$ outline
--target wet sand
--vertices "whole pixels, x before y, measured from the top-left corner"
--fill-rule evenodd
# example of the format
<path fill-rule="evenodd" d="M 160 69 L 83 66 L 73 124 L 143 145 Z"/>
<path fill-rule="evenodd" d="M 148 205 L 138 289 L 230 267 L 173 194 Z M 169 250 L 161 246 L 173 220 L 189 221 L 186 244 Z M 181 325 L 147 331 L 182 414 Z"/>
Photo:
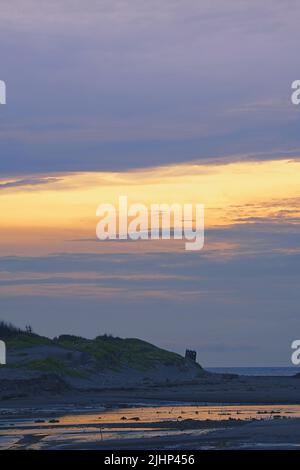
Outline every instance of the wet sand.
<path fill-rule="evenodd" d="M 20 409 L 25 406 L 46 405 L 63 405 L 74 404 L 74 406 L 91 406 L 101 404 L 105 406 L 149 401 L 149 403 L 164 402 L 215 403 L 215 404 L 226 403 L 255 404 L 300 404 L 300 378 L 288 377 L 241 376 L 234 378 L 225 377 L 215 374 L 211 374 L 194 384 L 184 384 L 173 386 L 143 386 L 131 388 L 121 388 L 89 390 L 80 391 L 70 390 L 66 393 L 42 393 L 32 396 L 17 396 L 13 395 L 8 399 L 4 396 L 0 401 L 0 407 L 15 408 Z"/>
<path fill-rule="evenodd" d="M 203 379 L 201 383 L 168 387 L 143 387 L 123 390 L 71 391 L 66 394 L 42 394 L 38 396 L 6 399 L 0 401 L 0 446 L 7 449 L 174 449 L 271 448 L 297 449 L 300 443 L 300 380 L 293 377 L 240 377 L 230 378 L 212 376 Z"/>
<path fill-rule="evenodd" d="M 276 407 L 269 405 L 221 405 L 216 406 L 199 404 L 188 405 L 175 403 L 167 405 L 143 406 L 138 404 L 119 408 L 79 409 L 76 413 L 70 406 L 66 413 L 59 407 L 51 407 L 30 409 L 24 408 L 20 416 L 14 409 L 2 409 L 0 417 L 0 448 L 5 449 L 127 449 L 194 449 L 246 448 L 280 446 L 296 448 L 300 442 L 300 405 L 281 405 Z"/>
<path fill-rule="evenodd" d="M 76 446 L 76 448 L 114 450 L 112 449 L 124 450 L 128 449 L 161 450 L 187 449 L 198 450 L 261 450 L 265 449 L 276 450 L 300 450 L 300 418 L 279 421 L 271 420 L 256 422 L 256 421 L 235 425 L 219 427 L 219 429 L 215 423 L 211 423 L 211 427 L 195 434 L 187 430 L 179 435 L 170 437 L 160 436 L 157 438 L 121 441 L 100 442 L 99 444 L 93 443 L 87 443 L 82 446 Z"/>

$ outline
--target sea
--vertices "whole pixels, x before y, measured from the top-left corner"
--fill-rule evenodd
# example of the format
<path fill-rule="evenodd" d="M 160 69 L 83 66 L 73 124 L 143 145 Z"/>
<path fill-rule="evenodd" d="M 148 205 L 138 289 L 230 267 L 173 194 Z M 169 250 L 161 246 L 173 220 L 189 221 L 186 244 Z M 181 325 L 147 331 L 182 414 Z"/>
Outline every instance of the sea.
<path fill-rule="evenodd" d="M 240 375 L 251 376 L 292 376 L 300 372 L 300 367 L 293 366 L 283 367 L 205 367 L 204 365 L 204 369 L 210 372 L 221 373 L 232 373 Z"/>

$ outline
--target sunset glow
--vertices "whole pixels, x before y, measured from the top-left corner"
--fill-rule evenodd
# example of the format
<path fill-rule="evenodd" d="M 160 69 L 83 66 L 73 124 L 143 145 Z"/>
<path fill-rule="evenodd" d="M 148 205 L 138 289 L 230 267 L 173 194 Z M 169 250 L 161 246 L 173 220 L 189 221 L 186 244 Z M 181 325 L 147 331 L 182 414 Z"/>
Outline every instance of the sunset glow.
<path fill-rule="evenodd" d="M 98 204 L 105 203 L 117 204 L 119 195 L 127 195 L 131 203 L 139 202 L 148 205 L 155 203 L 204 203 L 206 210 L 206 227 L 234 224 L 248 218 L 272 218 L 279 215 L 280 211 L 287 210 L 286 217 L 290 219 L 299 213 L 294 200 L 300 196 L 299 178 L 300 174 L 300 161 L 276 160 L 260 162 L 242 162 L 214 165 L 182 165 L 119 173 L 87 173 L 60 175 L 50 178 L 40 177 L 36 183 L 34 179 L 26 178 L 29 182 L 23 185 L 16 184 L 18 180 L 2 180 L 1 199 L 2 215 L 0 224 L 2 229 L 11 230 L 26 230 L 47 229 L 50 235 L 53 229 L 60 231 L 66 230 L 80 234 L 89 233 L 93 237 L 96 221 L 95 212 Z"/>

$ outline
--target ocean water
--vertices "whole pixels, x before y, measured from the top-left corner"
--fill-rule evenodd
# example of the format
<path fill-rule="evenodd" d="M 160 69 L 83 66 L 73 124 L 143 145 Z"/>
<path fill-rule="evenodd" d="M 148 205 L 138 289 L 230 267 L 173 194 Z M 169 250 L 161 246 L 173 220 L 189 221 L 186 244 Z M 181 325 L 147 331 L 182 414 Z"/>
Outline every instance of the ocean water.
<path fill-rule="evenodd" d="M 289 367 L 216 367 L 208 368 L 204 367 L 204 369 L 211 372 L 220 373 L 234 373 L 239 375 L 254 376 L 292 376 L 296 374 L 296 373 L 300 373 L 300 367 L 291 366 Z"/>

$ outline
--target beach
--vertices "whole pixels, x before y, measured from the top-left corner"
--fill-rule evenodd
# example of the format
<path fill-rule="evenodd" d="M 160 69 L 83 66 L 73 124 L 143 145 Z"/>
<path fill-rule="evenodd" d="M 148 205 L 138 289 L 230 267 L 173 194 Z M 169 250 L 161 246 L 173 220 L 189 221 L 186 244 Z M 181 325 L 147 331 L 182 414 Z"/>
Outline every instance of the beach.
<path fill-rule="evenodd" d="M 175 386 L 137 387 L 130 389 L 106 389 L 94 391 L 72 391 L 60 394 L 41 394 L 35 397 L 2 399 L 0 403 L 0 444 L 2 449 L 173 449 L 258 449 L 262 448 L 295 449 L 300 446 L 300 379 L 293 377 L 239 377 L 211 374 L 201 380 L 201 383 Z"/>

